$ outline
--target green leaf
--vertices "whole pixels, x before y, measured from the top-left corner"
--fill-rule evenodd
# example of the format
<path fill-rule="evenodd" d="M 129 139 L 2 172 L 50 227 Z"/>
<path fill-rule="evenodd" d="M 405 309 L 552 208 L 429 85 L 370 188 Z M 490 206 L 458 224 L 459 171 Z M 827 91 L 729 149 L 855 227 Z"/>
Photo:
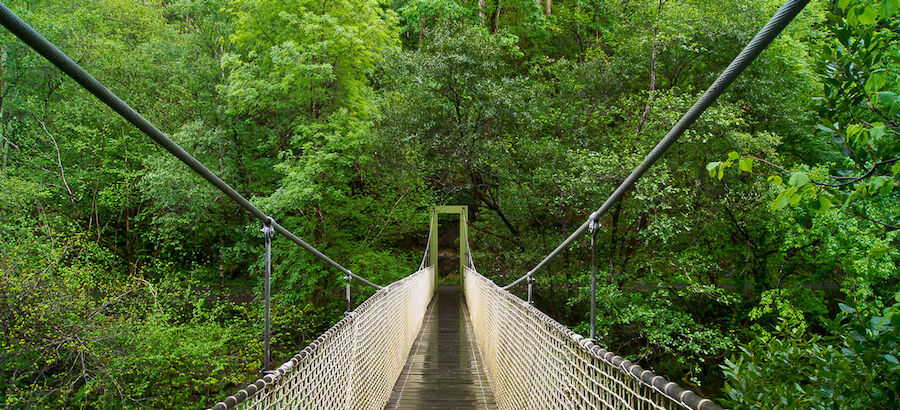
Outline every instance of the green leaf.
<path fill-rule="evenodd" d="M 889 109 L 893 103 L 897 100 L 897 94 L 887 91 L 882 91 L 877 94 L 875 101 L 876 104 L 886 109 Z"/>
<path fill-rule="evenodd" d="M 846 129 L 846 140 L 850 145 L 855 146 L 859 146 L 864 144 L 868 139 L 868 133 L 862 132 L 865 128 L 858 124 L 849 124 Z M 861 138 L 865 141 L 860 142 Z"/>
<path fill-rule="evenodd" d="M 749 172 L 747 173 L 752 172 L 753 160 L 752 158 L 741 158 L 739 161 L 739 169 L 740 171 Z"/>
<path fill-rule="evenodd" d="M 890 248 L 886 247 L 874 247 L 868 251 L 868 253 L 870 257 L 875 259 L 879 259 L 886 255 L 890 250 Z"/>
<path fill-rule="evenodd" d="M 869 134 L 871 138 L 873 141 L 879 139 L 885 135 L 885 126 L 881 125 L 883 126 L 878 126 L 874 127 L 869 130 Z"/>
<path fill-rule="evenodd" d="M 877 18 L 878 14 L 877 10 L 875 5 L 867 5 L 858 16 L 858 22 L 863 25 L 870 25 L 874 24 Z"/>
<path fill-rule="evenodd" d="M 897 357 L 894 356 L 890 354 L 885 354 L 884 356 L 887 361 L 893 364 L 900 364 L 898 361 Z"/>
<path fill-rule="evenodd" d="M 876 177 L 871 180 L 871 184 L 873 188 L 877 189 L 881 187 L 884 183 L 885 181 L 884 177 Z"/>
<path fill-rule="evenodd" d="M 847 313 L 854 313 L 856 310 L 853 308 L 843 303 L 838 303 L 838 305 L 841 311 Z"/>
<path fill-rule="evenodd" d="M 781 177 L 777 175 L 772 175 L 767 178 L 767 181 L 772 182 L 772 184 L 778 186 L 782 185 L 783 181 Z"/>
<path fill-rule="evenodd" d="M 900 10 L 900 0 L 883 0 L 881 6 L 881 17 L 884 19 L 889 19 Z"/>
<path fill-rule="evenodd" d="M 790 205 L 795 206 L 800 202 L 803 197 L 798 191 L 798 187 L 796 187 L 785 190 L 784 194 L 788 201 Z"/>
<path fill-rule="evenodd" d="M 866 91 L 870 94 L 875 94 L 885 86 L 887 77 L 887 73 L 885 69 L 880 69 L 871 73 L 866 82 L 865 87 Z"/>
<path fill-rule="evenodd" d="M 724 174 L 724 166 L 719 166 L 718 169 L 718 179 L 720 180 L 723 178 Z"/>
<path fill-rule="evenodd" d="M 740 156 L 738 152 L 733 151 L 728 153 L 728 159 L 731 161 L 733 161 L 739 158 Z"/>
<path fill-rule="evenodd" d="M 789 185 L 796 187 L 801 187 L 809 183 L 810 180 L 807 174 L 803 172 L 792 172 L 789 181 Z"/>
<path fill-rule="evenodd" d="M 777 211 L 782 209 L 786 207 L 788 204 L 788 200 L 786 197 L 784 192 L 783 192 L 773 201 L 772 206 L 773 210 Z"/>
<path fill-rule="evenodd" d="M 706 168 L 711 178 L 716 176 L 716 168 L 718 168 L 721 163 L 722 162 L 711 162 L 706 165 Z"/>
<path fill-rule="evenodd" d="M 832 201 L 824 195 L 820 195 L 817 201 L 811 203 L 811 208 L 819 214 L 823 214 L 827 212 L 830 208 L 832 204 Z"/>
<path fill-rule="evenodd" d="M 885 195 L 885 196 L 890 194 L 894 188 L 895 184 L 891 181 L 886 181 L 886 183 L 885 183 L 880 187 L 879 192 L 880 195 Z"/>
<path fill-rule="evenodd" d="M 850 0 L 839 0 L 838 3 L 838 7 L 841 9 L 846 10 L 849 4 Z"/>
<path fill-rule="evenodd" d="M 896 162 L 895 162 L 891 169 L 892 173 L 895 178 L 897 177 L 898 173 L 900 173 L 900 161 Z"/>

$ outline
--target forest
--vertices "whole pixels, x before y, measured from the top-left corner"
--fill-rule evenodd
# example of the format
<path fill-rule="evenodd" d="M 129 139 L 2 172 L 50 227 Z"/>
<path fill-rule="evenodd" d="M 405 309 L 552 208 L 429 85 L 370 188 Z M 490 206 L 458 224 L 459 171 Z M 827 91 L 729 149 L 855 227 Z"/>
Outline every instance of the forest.
<path fill-rule="evenodd" d="M 414 272 L 425 250 L 430 208 L 436 204 L 469 205 L 472 257 L 480 272 L 502 286 L 525 274 L 590 216 L 783 4 L 777 0 L 26 0 L 5 0 L 8 7 L 268 215 L 357 274 L 384 285 Z M 900 408 L 900 179 L 900 0 L 814 0 L 601 222 L 597 236 L 599 344 L 718 403 L 733 408 Z M 0 408 L 173 408 L 210 406 L 258 377 L 262 361 L 263 239 L 258 222 L 6 30 L 0 34 Z M 273 363 L 284 362 L 344 316 L 344 277 L 294 244 L 278 238 L 273 243 Z M 581 334 L 588 334 L 590 303 L 590 237 L 582 237 L 535 276 L 535 307 Z M 353 286 L 355 305 L 374 290 Z"/>

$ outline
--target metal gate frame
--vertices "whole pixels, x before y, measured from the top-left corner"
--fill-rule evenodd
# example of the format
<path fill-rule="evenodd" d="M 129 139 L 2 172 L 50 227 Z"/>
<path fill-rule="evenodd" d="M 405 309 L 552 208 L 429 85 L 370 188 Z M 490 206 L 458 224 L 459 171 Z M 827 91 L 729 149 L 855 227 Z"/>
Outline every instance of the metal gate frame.
<path fill-rule="evenodd" d="M 434 272 L 434 285 L 436 290 L 438 279 L 438 271 L 437 267 L 438 259 L 438 215 L 443 214 L 456 214 L 460 215 L 459 226 L 459 239 L 460 247 L 459 251 L 460 261 L 459 271 L 460 285 L 460 292 L 464 292 L 464 269 L 468 263 L 468 206 L 464 205 L 439 205 L 433 207 L 431 211 L 430 232 L 429 254 L 431 266 L 435 267 Z"/>

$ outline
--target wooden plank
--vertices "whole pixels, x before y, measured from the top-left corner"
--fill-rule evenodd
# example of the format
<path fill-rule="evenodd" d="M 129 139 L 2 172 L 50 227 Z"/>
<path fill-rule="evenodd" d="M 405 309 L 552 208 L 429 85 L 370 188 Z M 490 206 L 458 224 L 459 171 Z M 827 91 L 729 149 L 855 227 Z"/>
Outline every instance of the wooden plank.
<path fill-rule="evenodd" d="M 412 348 L 407 362 L 395 385 L 390 399 L 384 409 L 493 409 L 497 408 L 471 327 L 462 310 L 467 308 L 459 292 L 459 287 L 454 285 L 440 285 L 426 313 L 422 328 Z"/>

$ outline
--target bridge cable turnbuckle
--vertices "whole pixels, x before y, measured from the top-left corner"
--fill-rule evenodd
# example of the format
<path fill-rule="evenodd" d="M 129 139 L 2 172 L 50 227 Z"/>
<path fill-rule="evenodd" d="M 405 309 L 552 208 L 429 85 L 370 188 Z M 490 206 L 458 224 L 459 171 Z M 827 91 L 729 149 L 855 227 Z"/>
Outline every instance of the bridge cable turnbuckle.
<path fill-rule="evenodd" d="M 352 311 L 351 306 L 352 308 L 351 301 L 351 286 L 352 278 L 351 273 L 344 277 L 346 284 L 346 290 L 345 295 L 347 303 L 347 307 L 345 312 L 345 316 L 350 314 Z"/>
<path fill-rule="evenodd" d="M 533 285 L 536 281 L 533 277 L 529 276 L 527 279 L 527 302 L 532 305 L 534 304 L 533 295 Z"/>

